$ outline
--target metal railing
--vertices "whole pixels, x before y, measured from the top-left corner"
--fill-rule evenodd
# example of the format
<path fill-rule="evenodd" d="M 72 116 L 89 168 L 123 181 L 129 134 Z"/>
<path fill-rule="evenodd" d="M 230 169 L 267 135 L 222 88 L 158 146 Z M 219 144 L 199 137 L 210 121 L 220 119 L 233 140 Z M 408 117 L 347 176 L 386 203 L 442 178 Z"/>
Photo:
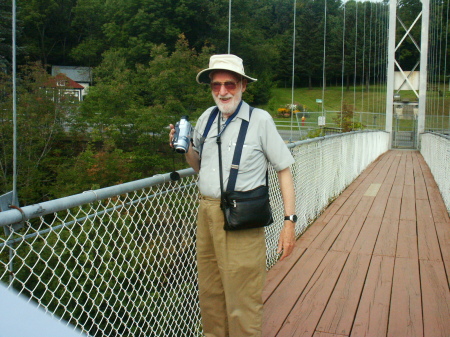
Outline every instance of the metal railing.
<path fill-rule="evenodd" d="M 425 160 L 430 168 L 431 171 L 438 186 L 449 214 L 450 214 L 450 136 L 436 133 L 426 133 L 421 135 L 421 146 L 420 151 Z"/>
<path fill-rule="evenodd" d="M 197 177 L 191 168 L 179 171 L 42 203 L 0 212 L 0 226 L 5 230 L 0 235 L 0 278 L 3 283 L 28 296 L 55 316 L 72 324 L 91 336 L 201 336 L 201 326 L 197 296 L 195 250 L 195 225 L 198 202 Z M 288 144 L 296 160 L 291 167 L 295 181 L 297 222 L 296 233 L 298 237 L 348 185 L 374 160 L 388 149 L 388 134 L 381 131 L 373 132 L 355 132 L 324 137 Z M 267 269 L 271 268 L 279 257 L 276 252 L 279 233 L 283 224 L 283 205 L 274 170 L 270 169 L 269 176 L 271 199 L 275 223 L 266 229 L 267 257 Z"/>

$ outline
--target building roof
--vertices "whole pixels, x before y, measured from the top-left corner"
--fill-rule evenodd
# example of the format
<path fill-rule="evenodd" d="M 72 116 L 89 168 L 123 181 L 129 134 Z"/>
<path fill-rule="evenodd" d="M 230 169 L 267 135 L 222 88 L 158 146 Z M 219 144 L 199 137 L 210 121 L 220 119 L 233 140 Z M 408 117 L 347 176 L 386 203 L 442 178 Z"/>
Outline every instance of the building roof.
<path fill-rule="evenodd" d="M 92 68 L 90 67 L 65 66 L 61 66 L 56 65 L 52 66 L 52 76 L 55 76 L 60 73 L 64 73 L 65 74 L 70 78 L 79 83 L 92 83 Z"/>
<path fill-rule="evenodd" d="M 51 87 L 56 88 L 61 87 L 75 89 L 84 89 L 84 87 L 73 80 L 64 74 L 62 72 L 51 78 L 43 85 L 46 87 Z"/>

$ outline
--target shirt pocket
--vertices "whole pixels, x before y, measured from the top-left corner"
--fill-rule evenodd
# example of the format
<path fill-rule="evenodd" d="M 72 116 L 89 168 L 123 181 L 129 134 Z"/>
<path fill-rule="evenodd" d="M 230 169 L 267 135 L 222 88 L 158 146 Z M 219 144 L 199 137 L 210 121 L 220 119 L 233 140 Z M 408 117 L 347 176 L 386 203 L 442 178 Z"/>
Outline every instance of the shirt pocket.
<path fill-rule="evenodd" d="M 239 171 L 242 172 L 247 172 L 253 170 L 264 162 L 264 156 L 262 152 L 258 147 L 253 144 L 244 144 L 242 151 L 241 159 L 239 167 Z"/>

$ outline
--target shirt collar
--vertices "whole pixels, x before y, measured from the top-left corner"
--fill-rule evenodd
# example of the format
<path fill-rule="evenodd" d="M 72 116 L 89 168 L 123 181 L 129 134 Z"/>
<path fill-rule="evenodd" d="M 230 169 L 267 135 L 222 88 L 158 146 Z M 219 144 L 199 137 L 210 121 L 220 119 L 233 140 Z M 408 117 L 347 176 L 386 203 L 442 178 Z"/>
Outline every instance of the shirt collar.
<path fill-rule="evenodd" d="M 237 118 L 240 118 L 244 120 L 249 121 L 249 106 L 245 101 L 241 100 L 240 104 L 238 105 L 237 109 L 239 109 L 238 114 L 234 117 L 232 121 L 233 121 Z"/>

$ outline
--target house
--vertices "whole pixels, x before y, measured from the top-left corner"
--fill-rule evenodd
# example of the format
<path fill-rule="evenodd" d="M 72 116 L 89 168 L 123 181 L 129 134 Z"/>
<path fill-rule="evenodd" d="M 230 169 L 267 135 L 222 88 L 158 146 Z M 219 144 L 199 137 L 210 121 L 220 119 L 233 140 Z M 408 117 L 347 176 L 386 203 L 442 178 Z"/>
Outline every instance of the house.
<path fill-rule="evenodd" d="M 83 101 L 83 91 L 85 88 L 80 84 L 79 84 L 64 74 L 59 72 L 57 75 L 50 78 L 44 85 L 45 88 L 52 88 L 53 95 L 58 94 L 72 95 L 79 101 Z M 53 97 L 53 100 L 60 100 L 56 97 Z"/>
<path fill-rule="evenodd" d="M 53 65 L 52 68 L 51 75 L 54 76 L 61 73 L 66 75 L 66 76 L 74 81 L 83 87 L 82 93 L 82 97 L 87 94 L 89 86 L 91 86 L 93 82 L 92 67 L 63 66 Z"/>

